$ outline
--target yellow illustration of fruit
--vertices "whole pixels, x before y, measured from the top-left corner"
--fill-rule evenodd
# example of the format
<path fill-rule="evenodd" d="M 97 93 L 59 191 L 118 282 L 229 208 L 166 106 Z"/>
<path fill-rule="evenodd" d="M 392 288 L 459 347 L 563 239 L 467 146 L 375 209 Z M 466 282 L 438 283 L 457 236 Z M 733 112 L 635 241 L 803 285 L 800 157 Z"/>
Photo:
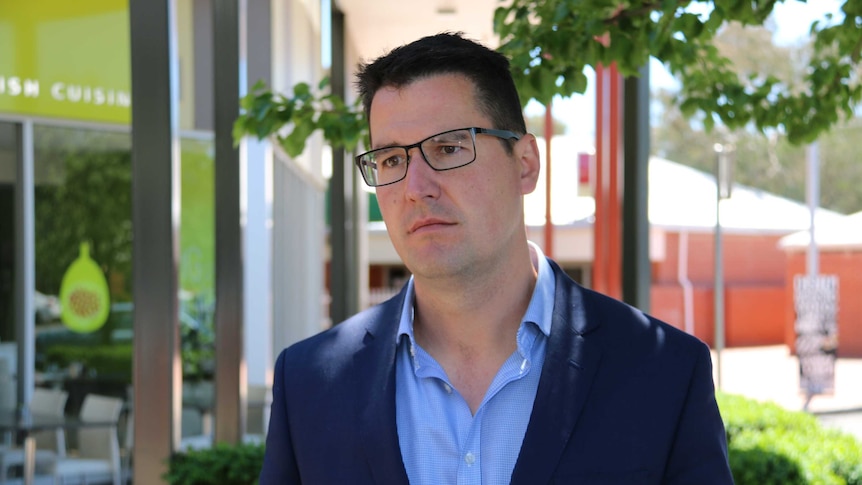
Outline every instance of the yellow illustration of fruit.
<path fill-rule="evenodd" d="M 109 314 L 110 297 L 107 282 L 101 269 L 89 256 L 89 244 L 85 242 L 81 244 L 78 258 L 74 260 L 67 270 L 63 277 L 60 288 L 61 318 L 65 326 L 76 332 L 83 333 L 90 333 L 102 327 L 106 321 Z"/>

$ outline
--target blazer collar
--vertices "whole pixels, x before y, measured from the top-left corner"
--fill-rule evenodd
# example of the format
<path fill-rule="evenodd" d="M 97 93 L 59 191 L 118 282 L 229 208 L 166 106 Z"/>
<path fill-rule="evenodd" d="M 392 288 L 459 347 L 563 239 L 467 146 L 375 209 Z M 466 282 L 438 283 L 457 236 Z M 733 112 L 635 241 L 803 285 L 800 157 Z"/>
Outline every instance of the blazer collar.
<path fill-rule="evenodd" d="M 360 437 L 365 445 L 363 448 L 374 482 L 381 484 L 409 484 L 399 445 L 396 423 L 395 398 L 395 362 L 397 347 L 397 328 L 406 291 L 406 286 L 399 294 L 381 305 L 371 310 L 361 348 L 354 356 L 357 402 L 361 403 L 358 422 Z"/>
<path fill-rule="evenodd" d="M 551 331 L 538 389 L 529 423 L 512 477 L 512 484 L 548 483 L 570 437 L 585 404 L 600 361 L 601 349 L 595 345 L 588 345 L 585 336 L 599 325 L 599 319 L 592 316 L 588 319 L 584 301 L 584 293 L 581 287 L 568 278 L 556 264 L 550 261 L 555 274 L 556 286 Z"/>

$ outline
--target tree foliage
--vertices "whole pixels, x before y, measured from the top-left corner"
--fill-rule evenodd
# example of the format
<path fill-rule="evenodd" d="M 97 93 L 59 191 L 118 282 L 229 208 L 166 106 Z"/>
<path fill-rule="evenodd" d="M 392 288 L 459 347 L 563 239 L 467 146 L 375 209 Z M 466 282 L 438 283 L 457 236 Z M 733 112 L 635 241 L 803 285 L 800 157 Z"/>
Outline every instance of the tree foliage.
<path fill-rule="evenodd" d="M 862 0 L 848 0 L 842 5 L 843 21 L 813 22 L 810 31 L 814 40 L 794 78 L 757 69 L 758 49 L 754 46 L 736 46 L 749 49 L 750 62 L 736 64 L 723 54 L 715 40 L 721 32 L 743 26 L 764 25 L 779 0 L 510 0 L 495 10 L 493 27 L 502 40 L 499 50 L 512 60 L 513 75 L 524 102 L 534 99 L 546 105 L 556 95 L 567 96 L 587 90 L 585 68 L 614 64 L 623 75 L 636 76 L 652 56 L 663 62 L 682 84 L 673 101 L 685 117 L 698 119 L 708 131 L 720 123 L 733 129 L 751 126 L 762 132 L 777 129 L 793 144 L 809 143 L 836 124 L 851 118 L 862 97 L 858 66 L 862 52 Z M 241 114 L 234 126 L 234 139 L 249 135 L 261 138 L 274 135 L 290 156 L 301 154 L 308 137 L 319 129 L 332 146 L 352 147 L 368 133 L 359 105 L 348 105 L 337 96 L 326 93 L 327 79 L 314 91 L 307 83 L 297 83 L 291 96 L 276 95 L 259 82 L 241 102 Z"/>
<path fill-rule="evenodd" d="M 587 66 L 614 65 L 623 75 L 636 76 L 652 55 L 664 64 L 682 83 L 676 101 L 687 117 L 701 115 L 705 128 L 710 129 L 719 121 L 732 128 L 752 125 L 762 131 L 778 127 L 793 144 L 808 143 L 842 119 L 852 117 L 862 95 L 857 69 L 862 51 L 862 0 L 848 0 L 842 5 L 843 22 L 812 23 L 813 48 L 802 79 L 791 83 L 773 76 L 741 70 L 722 54 L 713 41 L 718 33 L 730 25 L 762 25 L 772 12 L 777 0 L 706 0 L 681 2 L 664 0 L 512 0 L 509 4 L 497 8 L 493 26 L 501 38 L 500 50 L 512 59 L 514 77 L 526 101 L 532 97 L 545 105 L 555 94 L 564 96 L 585 91 L 587 82 L 583 71 Z"/>
<path fill-rule="evenodd" d="M 706 132 L 701 124 L 683 114 L 674 102 L 674 94 L 660 91 L 653 93 L 653 110 L 657 120 L 652 129 L 652 145 L 654 154 L 709 172 L 714 170 L 716 156 L 712 145 L 717 142 L 730 143 L 735 146 L 734 181 L 802 202 L 806 194 L 806 152 L 804 148 L 790 143 L 787 136 L 779 130 L 769 130 L 765 136 L 750 127 L 731 129 L 719 123 L 711 133 Z M 748 76 L 773 76 L 789 85 L 803 77 L 811 50 L 810 42 L 787 46 L 773 45 L 772 34 L 766 27 L 731 24 L 724 29 L 713 39 L 718 51 Z M 820 205 L 844 213 L 856 212 L 862 208 L 862 193 L 854 188 L 862 185 L 862 166 L 858 163 L 853 142 L 862 135 L 862 119 L 856 117 L 840 121 L 820 137 Z"/>
<path fill-rule="evenodd" d="M 236 144 L 244 135 L 251 135 L 261 139 L 273 135 L 289 156 L 296 157 L 303 152 L 307 140 L 316 130 L 321 130 L 326 140 L 334 146 L 345 148 L 355 147 L 359 140 L 367 135 L 367 125 L 364 119 L 364 115 L 357 102 L 351 105 L 347 104 L 337 95 L 325 92 L 329 84 L 329 79 L 325 78 L 318 84 L 316 92 L 306 83 L 301 82 L 294 86 L 293 94 L 289 97 L 269 91 L 263 82 L 256 83 L 249 94 L 243 97 L 240 103 L 242 114 L 235 122 L 233 128 L 233 136 Z"/>
<path fill-rule="evenodd" d="M 731 142 L 735 148 L 733 178 L 735 183 L 759 189 L 801 202 L 806 200 L 806 151 L 804 147 L 790 143 L 786 136 L 773 132 L 766 136 L 756 132 L 742 129 L 719 134 L 706 132 L 695 126 L 670 102 L 668 93 L 655 97 L 663 107 L 659 120 L 652 129 L 652 152 L 661 157 L 691 166 L 707 173 L 714 172 L 716 154 L 712 146 L 719 140 Z M 852 213 L 862 210 L 862 191 L 858 190 L 862 183 L 862 165 L 858 161 L 856 142 L 862 135 L 862 119 L 854 118 L 836 125 L 819 138 L 820 168 L 820 206 L 843 213 Z"/>

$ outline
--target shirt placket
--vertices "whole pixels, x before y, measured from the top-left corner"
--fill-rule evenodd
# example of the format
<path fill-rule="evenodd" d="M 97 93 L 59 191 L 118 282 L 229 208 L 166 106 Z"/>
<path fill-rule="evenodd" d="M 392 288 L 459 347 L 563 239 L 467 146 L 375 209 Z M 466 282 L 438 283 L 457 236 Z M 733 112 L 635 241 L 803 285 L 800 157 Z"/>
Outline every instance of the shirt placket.
<path fill-rule="evenodd" d="M 481 422 L 483 413 L 480 409 L 472 420 L 470 428 L 466 439 L 462 445 L 457 473 L 457 485 L 481 485 L 482 481 L 481 464 L 481 455 L 480 451 L 481 443 Z"/>

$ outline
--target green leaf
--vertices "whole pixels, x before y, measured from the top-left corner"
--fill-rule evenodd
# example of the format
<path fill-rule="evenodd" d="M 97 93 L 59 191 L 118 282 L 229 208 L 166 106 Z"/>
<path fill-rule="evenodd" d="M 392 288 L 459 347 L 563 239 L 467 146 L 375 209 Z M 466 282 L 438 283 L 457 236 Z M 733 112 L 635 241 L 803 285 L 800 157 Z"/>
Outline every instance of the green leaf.
<path fill-rule="evenodd" d="M 310 96 L 311 94 L 310 86 L 304 82 L 300 82 L 295 85 L 293 90 L 294 92 L 294 97 L 300 99 Z"/>

